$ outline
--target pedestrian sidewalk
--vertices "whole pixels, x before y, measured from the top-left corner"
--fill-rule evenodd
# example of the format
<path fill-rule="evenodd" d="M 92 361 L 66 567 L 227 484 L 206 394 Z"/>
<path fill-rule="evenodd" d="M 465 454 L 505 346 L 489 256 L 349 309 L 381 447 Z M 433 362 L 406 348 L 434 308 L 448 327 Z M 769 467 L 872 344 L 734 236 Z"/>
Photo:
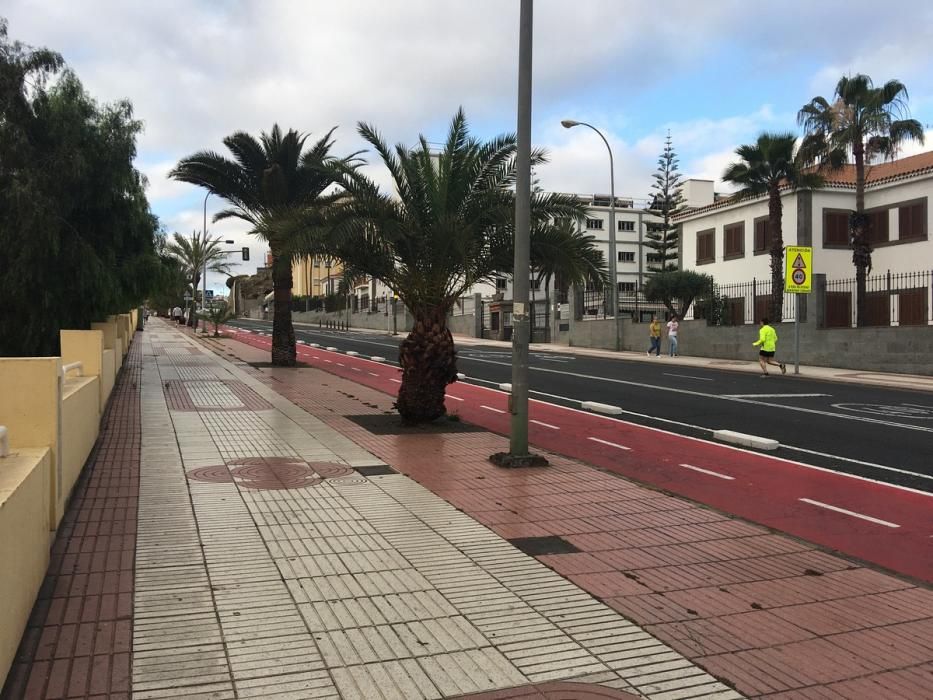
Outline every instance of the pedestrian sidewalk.
<path fill-rule="evenodd" d="M 428 430 L 399 428 L 391 410 L 392 397 L 321 371 L 262 367 L 269 355 L 232 340 L 197 340 L 159 320 L 137 335 L 107 416 L 102 441 L 56 541 L 52 567 L 2 698 L 271 698 L 417 698 L 422 697 L 569 698 L 642 696 L 662 700 L 697 698 L 920 698 L 928 691 L 933 664 L 933 592 L 766 530 L 555 455 L 548 469 L 500 471 L 486 456 L 507 447 L 505 438 L 456 423 Z"/>

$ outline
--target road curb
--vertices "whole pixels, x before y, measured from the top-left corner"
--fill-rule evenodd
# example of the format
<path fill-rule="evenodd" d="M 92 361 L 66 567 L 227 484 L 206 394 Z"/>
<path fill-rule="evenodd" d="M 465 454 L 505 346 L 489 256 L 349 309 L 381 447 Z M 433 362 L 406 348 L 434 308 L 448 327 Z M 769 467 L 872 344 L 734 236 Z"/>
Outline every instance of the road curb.
<path fill-rule="evenodd" d="M 779 442 L 773 439 L 761 437 L 729 430 L 717 430 L 713 432 L 713 438 L 725 442 L 763 450 L 776 450 L 779 446 Z"/>

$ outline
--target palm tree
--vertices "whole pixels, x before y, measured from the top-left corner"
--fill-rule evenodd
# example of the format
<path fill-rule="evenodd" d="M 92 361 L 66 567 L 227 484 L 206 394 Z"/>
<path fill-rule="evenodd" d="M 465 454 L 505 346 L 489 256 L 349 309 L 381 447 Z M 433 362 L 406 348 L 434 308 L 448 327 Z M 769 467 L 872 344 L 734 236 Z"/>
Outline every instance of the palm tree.
<path fill-rule="evenodd" d="M 868 218 L 864 215 L 865 167 L 876 157 L 891 158 L 895 156 L 900 145 L 909 140 L 917 140 L 922 144 L 924 139 L 923 128 L 917 120 L 908 118 L 906 87 L 899 80 L 891 80 L 877 88 L 868 75 L 858 74 L 851 77 L 842 77 L 836 85 L 833 103 L 818 95 L 798 112 L 798 123 L 808 132 L 800 150 L 805 161 L 818 163 L 821 168 L 832 170 L 838 169 L 847 162 L 850 152 L 854 160 L 856 176 L 856 212 L 850 218 L 850 241 L 856 273 L 857 297 L 857 326 L 866 324 L 866 276 L 871 267 L 871 250 Z"/>
<path fill-rule="evenodd" d="M 740 186 L 738 197 L 767 195 L 768 199 L 771 275 L 772 281 L 769 317 L 779 322 L 783 317 L 784 270 L 783 265 L 784 245 L 782 231 L 782 211 L 781 190 L 786 187 L 793 188 L 814 188 L 822 184 L 822 177 L 817 173 L 804 171 L 796 152 L 796 136 L 792 133 L 761 133 L 754 144 L 740 146 L 735 152 L 742 161 L 729 165 L 722 176 L 723 180 Z"/>
<path fill-rule="evenodd" d="M 296 342 L 291 317 L 292 268 L 287 246 L 290 223 L 297 212 L 330 203 L 336 195 L 324 193 L 333 183 L 332 165 L 338 162 L 351 169 L 355 162 L 355 154 L 338 161 L 330 155 L 333 129 L 304 151 L 306 136 L 292 129 L 283 134 L 277 123 L 270 133 L 262 133 L 259 140 L 244 132 L 236 132 L 223 140 L 234 156 L 233 160 L 211 151 L 202 151 L 181 160 L 169 174 L 173 179 L 198 185 L 228 201 L 232 207 L 215 214 L 214 221 L 232 217 L 247 221 L 252 227 L 251 232 L 268 242 L 272 258 L 274 309 L 272 345 L 272 365 L 294 366 L 296 359 Z"/>
<path fill-rule="evenodd" d="M 400 362 L 403 374 L 396 407 L 406 423 L 428 422 L 445 414 L 445 387 L 456 379 L 456 355 L 453 340 L 447 326 L 447 315 L 463 292 L 479 282 L 492 279 L 497 271 L 511 271 L 515 200 L 514 195 L 516 141 L 513 133 L 484 142 L 471 136 L 462 109 L 453 117 L 443 150 L 434 154 L 423 136 L 415 149 L 398 144 L 392 150 L 372 126 L 360 122 L 358 132 L 375 149 L 390 173 L 397 196 L 385 193 L 370 179 L 353 168 L 338 167 L 338 181 L 347 194 L 325 217 L 320 231 L 331 254 L 353 269 L 380 280 L 406 304 L 414 319 L 413 329 L 400 345 Z M 563 195 L 533 193 L 532 198 L 532 225 L 556 216 L 580 219 L 584 208 L 573 199 Z M 532 151 L 532 164 L 545 162 L 544 152 Z"/>
<path fill-rule="evenodd" d="M 546 328 L 550 332 L 550 286 L 552 280 L 556 280 L 560 289 L 565 289 L 572 285 L 592 284 L 595 288 L 602 288 L 609 283 L 606 262 L 602 252 L 594 244 L 595 238 L 576 229 L 573 220 L 561 219 L 552 223 L 547 222 L 532 229 L 530 243 L 530 258 L 535 280 L 544 283 L 547 313 Z"/>
<path fill-rule="evenodd" d="M 194 300 L 205 264 L 208 270 L 224 274 L 229 274 L 231 265 L 226 260 L 228 254 L 221 249 L 222 241 L 218 239 L 208 239 L 206 232 L 193 232 L 189 239 L 175 232 L 172 240 L 166 244 L 165 251 L 176 258 L 181 264 L 187 280 L 192 290 L 192 311 L 189 315 L 188 324 L 192 327 L 196 326 L 196 315 L 193 311 Z"/>

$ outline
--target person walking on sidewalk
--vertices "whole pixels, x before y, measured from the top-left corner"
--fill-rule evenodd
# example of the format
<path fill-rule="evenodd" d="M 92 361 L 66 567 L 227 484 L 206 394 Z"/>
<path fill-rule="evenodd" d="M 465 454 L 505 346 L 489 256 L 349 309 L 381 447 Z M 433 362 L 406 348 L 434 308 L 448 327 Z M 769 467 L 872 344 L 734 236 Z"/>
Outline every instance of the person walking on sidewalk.
<path fill-rule="evenodd" d="M 766 316 L 760 320 L 761 325 L 759 333 L 759 338 L 752 346 L 760 347 L 759 354 L 759 364 L 765 377 L 769 375 L 767 367 L 769 365 L 779 366 L 782 374 L 786 374 L 786 367 L 784 363 L 777 362 L 774 358 L 776 350 L 777 334 L 773 327 L 769 325 L 769 320 Z"/>
<path fill-rule="evenodd" d="M 661 348 L 661 325 L 656 316 L 652 315 L 649 327 L 649 336 L 650 346 L 647 353 L 650 357 L 653 351 L 656 357 L 660 356 Z"/>
<path fill-rule="evenodd" d="M 679 324 L 677 315 L 675 313 L 667 324 L 668 331 L 669 353 L 672 358 L 678 355 L 678 332 Z"/>

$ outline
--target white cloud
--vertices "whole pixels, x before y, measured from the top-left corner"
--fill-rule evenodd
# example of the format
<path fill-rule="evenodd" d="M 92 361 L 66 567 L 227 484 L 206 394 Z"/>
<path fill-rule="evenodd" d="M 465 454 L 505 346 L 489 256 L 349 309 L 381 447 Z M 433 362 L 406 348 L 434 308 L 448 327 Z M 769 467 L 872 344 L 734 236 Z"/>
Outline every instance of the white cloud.
<path fill-rule="evenodd" d="M 167 0 L 157 3 L 93 0 L 36 3 L 32 0 L 4 0 L 11 37 L 61 51 L 91 93 L 105 102 L 128 97 L 146 128 L 139 145 L 141 167 L 150 180 L 149 197 L 168 228 L 184 231 L 201 227 L 199 209 L 186 213 L 191 190 L 164 177 L 176 160 L 202 148 L 225 152 L 221 139 L 236 130 L 268 131 L 274 122 L 317 135 L 338 124 L 336 153 L 346 153 L 363 146 L 354 130 L 357 119 L 376 123 L 389 142 L 413 143 L 421 131 L 431 140 L 442 140 L 450 115 L 462 104 L 483 137 L 515 129 L 518 3 L 484 0 L 470 2 L 347 0 L 336 2 Z M 597 123 L 614 148 L 618 193 L 646 197 L 666 133 L 670 128 L 684 176 L 718 177 L 736 145 L 752 140 L 761 129 L 794 129 L 797 106 L 816 94 L 829 94 L 842 72 L 859 70 L 882 80 L 895 76 L 909 83 L 913 113 L 933 122 L 933 35 L 933 9 L 904 0 L 887 0 L 884 13 L 865 0 L 789 1 L 776 5 L 725 0 L 709 3 L 681 0 L 653 4 L 631 0 L 595 0 L 569 5 L 562 0 L 540 0 L 535 6 L 535 143 L 551 150 L 551 163 L 537 172 L 546 189 L 597 192 L 608 190 L 608 166 L 602 142 L 582 128 L 566 132 L 557 123 L 562 116 Z M 790 105 L 769 99 L 767 86 L 799 82 L 799 94 Z M 697 91 L 693 82 L 707 63 L 723 64 L 720 78 Z M 720 98 L 754 92 L 758 95 L 723 115 Z M 386 171 L 376 163 L 367 169 L 382 184 L 388 185 Z M 641 110 L 647 96 L 663 106 L 646 116 Z"/>

